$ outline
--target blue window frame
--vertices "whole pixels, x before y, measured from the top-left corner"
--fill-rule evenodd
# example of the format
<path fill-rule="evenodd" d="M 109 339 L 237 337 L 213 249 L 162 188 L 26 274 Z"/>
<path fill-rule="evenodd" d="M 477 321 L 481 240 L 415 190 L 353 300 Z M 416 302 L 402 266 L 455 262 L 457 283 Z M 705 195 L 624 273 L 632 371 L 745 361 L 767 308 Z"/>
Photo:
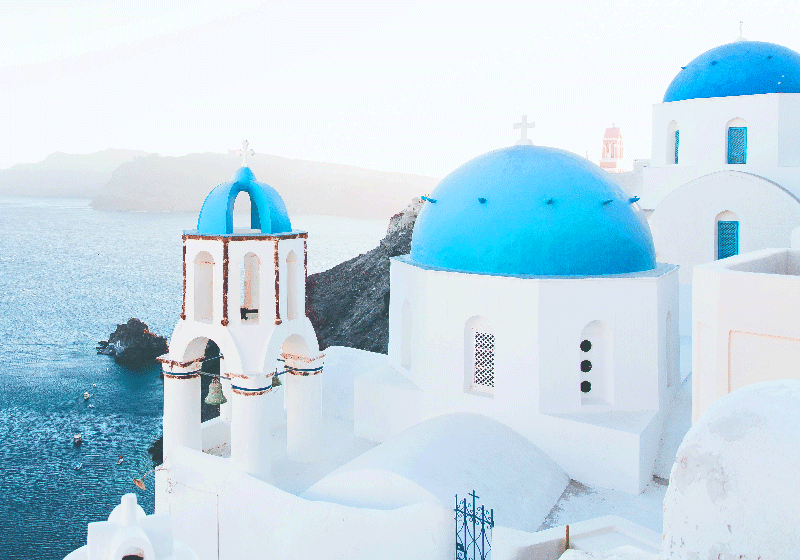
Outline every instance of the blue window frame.
<path fill-rule="evenodd" d="M 718 221 L 718 259 L 722 259 L 739 253 L 739 221 Z"/>
<path fill-rule="evenodd" d="M 678 165 L 679 159 L 679 130 L 675 130 L 674 152 L 674 163 Z"/>
<path fill-rule="evenodd" d="M 728 127 L 728 164 L 746 164 L 747 154 L 747 127 Z"/>

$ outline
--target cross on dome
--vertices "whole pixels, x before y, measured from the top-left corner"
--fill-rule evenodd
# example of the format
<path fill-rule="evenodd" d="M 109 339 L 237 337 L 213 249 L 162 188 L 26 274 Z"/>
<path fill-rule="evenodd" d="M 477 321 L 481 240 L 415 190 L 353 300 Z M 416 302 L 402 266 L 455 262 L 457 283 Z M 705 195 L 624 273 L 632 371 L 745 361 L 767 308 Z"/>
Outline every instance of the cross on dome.
<path fill-rule="evenodd" d="M 252 156 L 256 153 L 251 149 L 248 150 L 249 143 L 246 139 L 242 143 L 242 149 L 236 151 L 236 155 L 242 157 L 242 167 L 247 167 L 247 157 Z"/>
<path fill-rule="evenodd" d="M 513 123 L 513 129 L 521 129 L 521 138 L 514 145 L 533 145 L 532 141 L 527 138 L 527 128 L 535 128 L 535 122 L 527 123 L 527 115 L 523 115 L 520 123 Z"/>
<path fill-rule="evenodd" d="M 743 37 L 743 21 L 740 21 L 739 30 L 739 36 L 736 40 L 737 42 L 740 41 L 746 41 L 746 38 Z"/>

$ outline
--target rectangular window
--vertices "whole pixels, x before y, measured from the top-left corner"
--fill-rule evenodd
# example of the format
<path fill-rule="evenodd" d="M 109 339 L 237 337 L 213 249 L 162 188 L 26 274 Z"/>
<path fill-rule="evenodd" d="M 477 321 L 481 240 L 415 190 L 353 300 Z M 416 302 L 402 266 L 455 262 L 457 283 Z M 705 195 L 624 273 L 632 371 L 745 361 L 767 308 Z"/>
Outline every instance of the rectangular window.
<path fill-rule="evenodd" d="M 746 164 L 747 150 L 747 127 L 728 127 L 728 164 Z"/>
<path fill-rule="evenodd" d="M 678 165 L 679 159 L 679 130 L 675 131 L 674 153 L 674 163 Z"/>
<path fill-rule="evenodd" d="M 474 362 L 474 366 L 473 389 L 485 392 L 493 392 L 494 384 L 494 335 L 486 332 L 475 331 Z"/>
<path fill-rule="evenodd" d="M 718 259 L 722 259 L 730 256 L 737 255 L 739 251 L 738 237 L 739 221 L 718 221 Z"/>

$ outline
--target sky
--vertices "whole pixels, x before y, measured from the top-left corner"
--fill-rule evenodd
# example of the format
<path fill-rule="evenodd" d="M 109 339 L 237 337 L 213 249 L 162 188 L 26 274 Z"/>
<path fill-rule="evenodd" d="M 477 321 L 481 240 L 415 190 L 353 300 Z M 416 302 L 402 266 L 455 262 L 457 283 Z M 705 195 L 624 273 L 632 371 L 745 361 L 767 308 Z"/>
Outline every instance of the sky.
<path fill-rule="evenodd" d="M 53 152 L 90 153 L 109 148 L 134 149 L 171 156 L 238 149 L 245 138 L 257 153 L 442 177 L 474 156 L 515 143 L 520 134 L 511 127 L 525 115 L 536 127 L 527 134 L 535 144 L 553 146 L 598 160 L 606 126 L 621 126 L 627 158 L 650 158 L 651 111 L 681 67 L 706 50 L 738 38 L 740 20 L 746 39 L 778 43 L 800 52 L 800 3 L 795 0 L 726 1 L 674 0 L 575 0 L 507 2 L 365 1 L 287 2 L 265 1 L 0 1 L 0 169 L 19 163 L 40 161 Z"/>

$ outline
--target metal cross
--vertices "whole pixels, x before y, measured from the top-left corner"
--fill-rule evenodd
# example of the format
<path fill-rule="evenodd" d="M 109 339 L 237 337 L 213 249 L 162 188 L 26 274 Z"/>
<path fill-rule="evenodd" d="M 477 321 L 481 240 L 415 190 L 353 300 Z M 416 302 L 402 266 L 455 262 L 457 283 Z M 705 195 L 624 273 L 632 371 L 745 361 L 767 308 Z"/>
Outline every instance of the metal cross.
<path fill-rule="evenodd" d="M 743 21 L 740 21 L 740 25 L 739 29 L 740 33 L 739 37 L 741 38 L 743 35 L 743 31 L 742 29 L 743 25 Z"/>
<path fill-rule="evenodd" d="M 246 139 L 242 143 L 242 150 L 237 150 L 236 155 L 242 157 L 242 167 L 247 167 L 247 157 L 255 155 L 255 153 L 252 149 L 248 150 L 249 143 Z"/>
<path fill-rule="evenodd" d="M 520 123 L 513 123 L 513 129 L 521 129 L 521 138 L 516 143 L 516 145 L 529 145 L 533 142 L 527 138 L 527 129 L 536 127 L 534 122 L 530 123 L 527 122 L 527 115 L 523 115 Z"/>

